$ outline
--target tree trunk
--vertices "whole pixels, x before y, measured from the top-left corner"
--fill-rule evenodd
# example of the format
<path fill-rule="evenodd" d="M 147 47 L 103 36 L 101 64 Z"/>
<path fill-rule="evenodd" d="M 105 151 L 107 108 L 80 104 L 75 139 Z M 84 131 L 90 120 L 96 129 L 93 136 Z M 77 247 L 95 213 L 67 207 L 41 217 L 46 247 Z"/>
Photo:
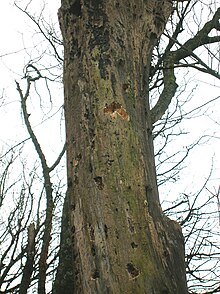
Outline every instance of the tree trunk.
<path fill-rule="evenodd" d="M 59 14 L 64 43 L 65 56 L 64 67 L 65 112 L 66 120 L 68 191 L 64 214 L 69 216 L 62 229 L 69 232 L 72 243 L 68 248 L 68 265 L 58 272 L 54 293 L 116 293 L 178 294 L 187 293 L 185 274 L 183 237 L 179 225 L 165 217 L 161 210 L 157 189 L 148 93 L 148 77 L 153 47 L 160 36 L 172 9 L 171 1 L 141 0 L 123 0 L 119 1 L 109 0 L 63 0 Z M 64 253 L 61 246 L 60 263 L 64 262 Z M 69 242 L 69 238 L 62 238 L 63 246 Z M 65 270 L 71 266 L 72 272 L 67 274 Z"/>

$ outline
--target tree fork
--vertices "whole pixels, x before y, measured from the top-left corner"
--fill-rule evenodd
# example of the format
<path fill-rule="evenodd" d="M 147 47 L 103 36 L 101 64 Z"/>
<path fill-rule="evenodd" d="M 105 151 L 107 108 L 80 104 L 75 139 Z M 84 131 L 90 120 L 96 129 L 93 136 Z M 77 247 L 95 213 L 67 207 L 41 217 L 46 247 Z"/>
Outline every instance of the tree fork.
<path fill-rule="evenodd" d="M 148 97 L 148 77 L 153 47 L 163 30 L 172 9 L 172 1 L 147 1 L 135 0 L 107 1 L 101 0 L 93 1 L 85 0 L 79 1 L 63 0 L 59 13 L 60 22 L 64 43 L 64 76 L 65 110 L 67 141 L 67 150 L 68 198 L 65 205 L 68 222 L 64 221 L 63 231 L 68 224 L 72 244 L 69 244 L 69 238 L 62 238 L 60 261 L 64 263 L 62 249 L 69 247 L 71 253 L 69 263 L 72 267 L 72 272 L 68 275 L 60 269 L 54 288 L 54 293 L 59 293 L 56 285 L 61 285 L 62 278 L 66 280 L 58 290 L 67 293 L 168 293 L 187 293 L 185 274 L 184 251 L 183 239 L 180 226 L 163 215 L 159 202 L 153 151 L 152 126 Z M 65 289 L 65 284 L 74 286 Z M 63 269 L 70 267 L 63 264 Z M 66 242 L 70 245 L 62 246 Z"/>

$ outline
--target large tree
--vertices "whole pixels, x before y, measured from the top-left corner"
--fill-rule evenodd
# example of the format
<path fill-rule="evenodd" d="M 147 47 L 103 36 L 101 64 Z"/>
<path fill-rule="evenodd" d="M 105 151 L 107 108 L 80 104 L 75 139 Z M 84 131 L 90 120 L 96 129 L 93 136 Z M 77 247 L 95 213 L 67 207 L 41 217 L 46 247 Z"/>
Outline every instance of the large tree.
<path fill-rule="evenodd" d="M 172 1 L 145 1 L 141 0 L 119 1 L 78 1 L 63 0 L 59 14 L 64 43 L 64 80 L 67 151 L 68 190 L 64 208 L 60 257 L 60 261 L 54 293 L 187 293 L 185 273 L 183 238 L 179 224 L 165 217 L 160 206 L 156 178 L 153 147 L 152 124 L 164 114 L 176 89 L 175 79 L 171 65 L 175 58 L 167 54 L 164 64 L 164 90 L 159 101 L 151 111 L 149 105 L 149 80 L 153 48 L 161 36 L 172 10 Z M 183 50 L 182 55 L 187 55 L 187 51 Z"/>
<path fill-rule="evenodd" d="M 162 156 L 170 136 L 169 130 L 183 118 L 184 107 L 172 113 L 172 107 L 177 110 L 182 101 L 176 94 L 176 99 L 172 99 L 179 88 L 176 81 L 177 68 L 192 68 L 219 78 L 216 44 L 220 39 L 218 35 L 220 11 L 212 0 L 207 4 L 196 0 L 182 1 L 131 1 L 127 3 L 104 1 L 63 1 L 59 13 L 65 51 L 64 62 L 65 110 L 67 134 L 68 189 L 63 210 L 59 263 L 57 268 L 57 251 L 59 246 L 56 242 L 60 227 L 59 218 L 62 199 L 60 192 L 61 187 L 57 168 L 66 146 L 51 165 L 33 126 L 33 115 L 37 109 L 30 107 L 30 101 L 35 101 L 33 88 L 41 90 L 45 101 L 45 93 L 42 88 L 43 79 L 50 98 L 54 97 L 48 87 L 48 81 L 55 81 L 50 67 L 56 68 L 57 61 L 61 65 L 63 61 L 61 52 L 62 42 L 55 32 L 54 26 L 50 26 L 42 17 L 42 10 L 39 18 L 30 13 L 30 0 L 24 9 L 15 5 L 31 19 L 50 46 L 26 64 L 23 78 L 27 83 L 16 82 L 25 124 L 41 165 L 29 174 L 22 159 L 23 176 L 20 196 L 15 198 L 15 208 L 1 219 L 1 243 L 5 245 L 5 250 L 0 259 L 0 291 L 26 293 L 38 287 L 38 293 L 49 293 L 53 282 L 53 293 L 187 293 L 185 277 L 185 265 L 189 276 L 195 280 L 189 286 L 198 291 L 200 285 L 211 276 L 212 282 L 203 287 L 214 293 L 219 290 L 215 259 L 219 256 L 212 238 L 208 236 L 210 252 L 206 251 L 209 226 L 203 224 L 214 212 L 202 213 L 203 209 L 219 196 L 219 190 L 215 193 L 208 191 L 213 196 L 199 202 L 198 194 L 194 197 L 186 195 L 176 203 L 171 203 L 164 213 L 171 215 L 176 208 L 175 217 L 183 228 L 187 250 L 185 264 L 183 238 L 180 226 L 165 216 L 161 209 L 157 186 L 169 179 L 175 179 L 178 172 L 177 168 L 194 145 L 187 147 L 185 156 L 172 161 L 172 167 L 168 169 L 166 163 L 178 153 L 166 157 Z M 7 177 L 15 157 L 14 152 L 21 142 L 1 156 L 6 162 L 0 161 L 4 168 L 0 181 L 0 206 L 8 207 L 7 199 L 11 199 L 11 191 L 18 183 L 7 186 Z M 48 66 L 44 65 L 42 70 L 39 62 L 45 56 Z M 55 59 L 50 65 L 46 52 Z M 206 262 L 206 258 L 212 260 L 211 271 Z M 155 154 L 157 166 L 157 184 L 154 159 Z M 36 174 L 41 183 L 36 184 Z M 153 152 L 153 138 L 156 148 Z M 168 201 L 173 202 L 173 194 Z M 199 220 L 204 221 L 200 228 Z M 194 268 L 193 259 L 197 260 Z M 194 13 L 192 26 L 190 22 Z M 42 192 L 38 192 L 42 184 Z M 53 275 L 57 272 L 55 281 Z"/>

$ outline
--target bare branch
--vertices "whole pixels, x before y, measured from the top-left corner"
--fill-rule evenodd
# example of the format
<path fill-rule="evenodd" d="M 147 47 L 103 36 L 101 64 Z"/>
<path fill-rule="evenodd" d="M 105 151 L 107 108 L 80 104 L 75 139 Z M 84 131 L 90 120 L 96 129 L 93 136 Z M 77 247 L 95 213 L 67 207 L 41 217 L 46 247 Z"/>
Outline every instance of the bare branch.
<path fill-rule="evenodd" d="M 54 52 L 54 53 L 56 57 L 59 62 L 63 62 L 63 59 L 59 54 L 57 50 L 56 46 L 55 46 L 53 41 L 57 39 L 55 38 L 50 39 L 51 34 L 48 33 L 43 30 L 41 25 L 40 22 L 35 19 L 33 15 L 31 15 L 27 10 L 27 6 L 26 9 L 23 9 L 15 3 L 15 6 L 21 11 L 27 15 L 34 23 L 38 28 L 40 32 L 49 43 L 52 48 L 53 48 Z"/>
<path fill-rule="evenodd" d="M 43 241 L 42 248 L 40 256 L 39 265 L 39 277 L 38 288 L 39 294 L 44 294 L 45 292 L 46 271 L 48 266 L 46 261 L 47 261 L 49 245 L 51 237 L 52 221 L 52 216 L 54 207 L 53 196 L 53 191 L 49 173 L 51 172 L 47 164 L 45 156 L 37 139 L 34 133 L 29 120 L 29 116 L 27 109 L 26 103 L 30 93 L 30 89 L 33 78 L 28 76 L 27 75 L 26 81 L 27 79 L 27 88 L 24 96 L 20 87 L 20 85 L 16 80 L 17 89 L 19 93 L 21 101 L 21 106 L 25 123 L 26 126 L 32 141 L 34 145 L 38 155 L 41 162 L 43 172 L 44 184 L 46 195 L 47 202 L 46 211 L 45 228 L 43 236 Z M 39 74 L 34 80 L 35 81 L 40 78 Z"/>
<path fill-rule="evenodd" d="M 156 121 L 157 121 L 164 115 L 170 104 L 172 99 L 176 92 L 176 90 L 178 86 L 176 83 L 176 79 L 174 73 L 174 64 L 173 60 L 172 55 L 167 54 L 164 58 L 164 64 L 163 68 L 164 80 L 163 78 L 164 83 L 164 87 L 162 92 L 156 104 L 151 110 L 151 119 L 153 125 Z"/>
<path fill-rule="evenodd" d="M 19 291 L 19 294 L 26 294 L 28 289 L 31 282 L 31 278 L 33 271 L 34 260 L 35 252 L 35 238 L 36 234 L 35 229 L 35 224 L 33 223 L 31 223 L 28 228 L 28 237 L 27 252 L 27 256 L 26 263 L 24 269 Z"/>
<path fill-rule="evenodd" d="M 58 165 L 64 154 L 66 150 L 66 143 L 65 143 L 62 150 L 57 159 L 51 167 L 49 168 L 49 172 L 50 172 Z"/>
<path fill-rule="evenodd" d="M 218 8 L 213 17 L 210 21 L 205 24 L 201 30 L 199 30 L 195 36 L 184 43 L 178 50 L 172 52 L 175 56 L 175 63 L 191 55 L 194 50 L 203 45 L 208 44 L 210 43 L 210 38 L 215 38 L 211 40 L 217 39 L 215 40 L 219 41 L 219 37 L 208 37 L 208 35 L 211 31 L 211 30 L 215 28 L 219 21 L 220 17 L 220 8 Z"/>

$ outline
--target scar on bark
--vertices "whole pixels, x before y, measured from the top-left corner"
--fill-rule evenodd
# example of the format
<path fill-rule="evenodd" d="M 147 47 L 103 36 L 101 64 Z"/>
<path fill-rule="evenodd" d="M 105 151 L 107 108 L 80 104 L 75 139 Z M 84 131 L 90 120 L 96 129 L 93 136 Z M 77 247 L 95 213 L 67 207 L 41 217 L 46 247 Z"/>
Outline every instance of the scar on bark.
<path fill-rule="evenodd" d="M 127 263 L 126 268 L 130 277 L 133 279 L 137 278 L 138 277 L 140 273 L 139 269 L 135 267 L 132 263 Z"/>
<path fill-rule="evenodd" d="M 93 227 L 90 223 L 89 225 L 89 229 L 90 239 L 91 241 L 95 241 L 95 232 Z"/>
<path fill-rule="evenodd" d="M 134 242 L 131 242 L 131 247 L 134 249 L 136 249 L 138 246 L 139 245 Z"/>
<path fill-rule="evenodd" d="M 128 227 L 131 233 L 134 233 L 135 231 L 135 230 L 132 218 L 128 216 L 127 219 L 128 223 Z"/>
<path fill-rule="evenodd" d="M 125 108 L 123 108 L 121 104 L 115 101 L 112 102 L 112 103 L 108 105 L 106 103 L 106 106 L 104 108 L 104 113 L 105 113 L 109 114 L 112 119 L 116 119 L 117 115 L 119 115 L 123 119 L 129 121 L 130 119 L 130 118 Z"/>
<path fill-rule="evenodd" d="M 78 17 L 80 16 L 82 12 L 81 11 L 81 5 L 80 0 L 77 0 L 73 1 L 73 3 L 70 8 L 71 13 L 76 16 Z"/>
<path fill-rule="evenodd" d="M 92 274 L 91 280 L 95 280 L 100 277 L 99 271 L 96 269 L 95 269 Z"/>
<path fill-rule="evenodd" d="M 96 185 L 99 190 L 103 190 L 104 186 L 103 180 L 102 177 L 98 176 L 97 175 L 94 179 Z"/>

